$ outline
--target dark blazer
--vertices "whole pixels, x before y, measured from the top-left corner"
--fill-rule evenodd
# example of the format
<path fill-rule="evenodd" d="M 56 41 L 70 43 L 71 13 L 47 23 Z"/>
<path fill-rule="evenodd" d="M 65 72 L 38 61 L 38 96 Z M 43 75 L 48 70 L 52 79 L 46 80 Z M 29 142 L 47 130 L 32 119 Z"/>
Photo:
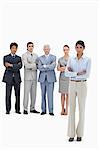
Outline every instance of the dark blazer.
<path fill-rule="evenodd" d="M 6 69 L 4 73 L 3 80 L 3 82 L 10 84 L 11 84 L 13 79 L 13 74 L 15 79 L 15 83 L 17 83 L 17 84 L 21 82 L 20 70 L 22 67 L 22 62 L 21 57 L 20 57 L 16 55 L 15 54 L 15 58 L 12 58 L 14 57 L 10 54 L 5 56 L 4 55 L 3 61 L 4 67 L 6 62 L 13 64 L 13 67 L 6 67 Z"/>

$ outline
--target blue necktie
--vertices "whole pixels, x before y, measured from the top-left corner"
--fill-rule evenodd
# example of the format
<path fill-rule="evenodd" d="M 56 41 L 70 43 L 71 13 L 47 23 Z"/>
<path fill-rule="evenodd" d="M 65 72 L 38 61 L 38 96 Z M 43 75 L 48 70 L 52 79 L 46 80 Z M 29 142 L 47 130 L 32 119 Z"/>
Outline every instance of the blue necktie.
<path fill-rule="evenodd" d="M 13 58 L 15 58 L 15 55 L 13 55 Z"/>

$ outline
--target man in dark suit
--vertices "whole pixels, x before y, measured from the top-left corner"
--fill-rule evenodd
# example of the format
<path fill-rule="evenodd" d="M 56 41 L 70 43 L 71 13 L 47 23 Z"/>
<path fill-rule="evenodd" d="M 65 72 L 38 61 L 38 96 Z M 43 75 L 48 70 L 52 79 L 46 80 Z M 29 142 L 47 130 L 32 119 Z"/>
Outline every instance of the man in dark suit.
<path fill-rule="evenodd" d="M 22 64 L 21 57 L 17 56 L 16 53 L 18 48 L 18 44 L 16 43 L 11 43 L 10 46 L 11 53 L 8 55 L 4 56 L 3 61 L 5 68 L 6 68 L 5 71 L 3 78 L 3 82 L 7 83 L 6 84 L 6 114 L 10 114 L 11 106 L 11 97 L 12 87 L 14 86 L 16 100 L 15 105 L 15 112 L 19 114 L 21 114 L 20 109 L 20 85 L 21 81 L 20 70 L 22 68 Z"/>

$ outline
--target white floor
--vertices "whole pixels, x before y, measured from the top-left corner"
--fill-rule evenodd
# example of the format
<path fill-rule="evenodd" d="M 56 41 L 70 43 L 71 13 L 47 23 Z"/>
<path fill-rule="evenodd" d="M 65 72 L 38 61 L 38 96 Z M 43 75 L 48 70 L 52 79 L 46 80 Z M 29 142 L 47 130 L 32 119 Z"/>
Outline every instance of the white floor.
<path fill-rule="evenodd" d="M 61 116 L 60 113 L 61 110 L 60 95 L 58 92 L 58 83 L 59 82 L 55 83 L 54 98 L 54 110 L 55 116 L 49 116 L 49 114 L 42 116 L 38 114 L 33 114 L 23 115 L 23 113 L 21 115 L 13 113 L 15 112 L 14 107 L 15 101 L 14 90 L 12 90 L 12 105 L 11 114 L 6 116 L 5 111 L 5 84 L 1 82 L 0 87 L 0 130 L 1 128 L 0 137 L 1 137 L 0 144 L 2 146 L 2 150 L 6 150 L 23 149 L 34 149 L 32 148 L 39 149 L 60 149 L 58 150 L 67 149 L 75 149 L 77 150 L 77 148 L 82 149 L 82 148 L 87 149 L 91 149 L 95 150 L 97 146 L 97 126 L 98 128 L 97 119 L 97 105 L 96 101 L 95 94 L 91 94 L 92 89 L 90 80 L 89 79 L 88 86 L 88 93 L 86 101 L 86 105 L 85 126 L 85 130 L 84 134 L 83 141 L 79 143 L 75 140 L 73 143 L 69 143 L 68 140 L 67 134 L 68 120 L 68 116 Z M 37 87 L 37 92 L 36 109 L 40 111 L 41 111 L 40 107 L 41 103 L 41 92 L 39 83 L 38 83 Z M 21 112 L 23 112 L 23 90 L 23 83 L 22 82 L 21 89 Z M 78 117 L 78 105 L 76 108 L 76 123 L 77 125 Z M 29 104 L 30 106 L 30 101 Z"/>
<path fill-rule="evenodd" d="M 96 150 L 97 144 L 97 137 L 98 125 L 97 121 L 98 115 L 97 111 L 98 109 L 97 100 L 98 102 L 97 93 L 97 78 L 98 80 L 97 74 L 98 66 L 97 61 L 98 57 L 97 50 L 97 42 L 98 44 L 97 35 L 97 7 L 96 3 L 78 3 L 68 3 L 63 2 L 55 3 L 55 1 L 52 3 L 48 3 L 44 2 L 40 3 L 34 3 L 30 0 L 26 3 L 18 0 L 14 3 L 14 1 L 8 0 L 2 5 L 0 4 L 0 18 L 1 22 L 0 25 L 0 33 L 1 37 L 0 41 L 0 150 L 17 150 L 41 149 L 45 150 L 49 149 L 53 150 L 60 150 L 64 149 L 66 150 L 71 149 L 76 150 L 85 149 Z M 52 117 L 48 115 L 42 116 L 34 114 L 30 114 L 26 116 L 22 115 L 24 114 L 19 115 L 14 113 L 14 102 L 15 104 L 14 92 L 12 92 L 12 111 L 10 115 L 5 115 L 5 86 L 3 82 L 2 84 L 2 79 L 4 71 L 3 60 L 3 56 L 9 53 L 9 44 L 14 41 L 18 42 L 19 46 L 18 55 L 22 56 L 21 55 L 26 52 L 26 44 L 29 40 L 34 42 L 35 48 L 35 52 L 39 55 L 43 54 L 42 46 L 48 42 L 51 46 L 51 53 L 57 56 L 57 62 L 59 57 L 63 55 L 62 48 L 64 44 L 69 44 L 70 48 L 70 54 L 75 53 L 74 47 L 75 42 L 80 39 L 84 40 L 86 44 L 86 52 L 88 56 L 92 58 L 92 66 L 90 78 L 88 81 L 88 93 L 86 103 L 85 127 L 85 131 L 83 141 L 79 143 L 75 141 L 69 144 L 67 134 L 68 117 L 60 115 L 61 106 L 60 101 L 60 95 L 58 92 L 58 81 L 55 85 L 54 96 L 54 110 L 56 116 Z M 41 98 L 40 87 L 38 82 L 37 91 L 37 95 L 36 106 L 37 110 L 40 110 Z M 22 81 L 21 90 L 21 113 L 23 110 L 23 88 L 24 86 Z M 23 68 L 21 71 L 22 80 L 23 82 Z M 78 116 L 78 108 L 77 106 L 76 116 Z M 58 80 L 59 74 L 56 70 Z"/>
<path fill-rule="evenodd" d="M 94 148 L 96 143 L 94 135 L 90 135 L 90 133 L 88 137 L 88 133 L 91 131 L 86 130 L 86 134 L 82 142 L 80 143 L 79 143 L 75 141 L 73 143 L 69 143 L 68 140 L 66 133 L 67 131 L 67 117 L 65 116 L 56 115 L 53 117 L 52 117 L 48 115 L 42 116 L 34 114 L 30 114 L 26 116 L 12 113 L 11 115 L 3 115 L 2 118 L 1 126 L 2 130 L 1 134 L 2 136 L 2 146 L 13 147 L 36 147 L 60 147 L 60 149 L 63 147 L 74 147 L 72 146 L 78 147 L 78 146 L 83 148 L 87 147 Z"/>

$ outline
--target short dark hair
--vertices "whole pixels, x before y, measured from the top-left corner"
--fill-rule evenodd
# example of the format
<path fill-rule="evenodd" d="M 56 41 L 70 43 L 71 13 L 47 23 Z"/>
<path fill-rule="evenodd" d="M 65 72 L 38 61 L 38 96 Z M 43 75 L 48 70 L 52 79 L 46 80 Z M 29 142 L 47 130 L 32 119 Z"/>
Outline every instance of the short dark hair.
<path fill-rule="evenodd" d="M 63 48 L 66 47 L 70 48 L 69 47 L 68 45 L 64 45 Z"/>
<path fill-rule="evenodd" d="M 14 47 L 18 48 L 18 44 L 14 42 L 10 44 L 10 48 L 11 50 L 12 46 L 16 46 Z"/>
<path fill-rule="evenodd" d="M 79 45 L 78 44 L 82 46 L 84 49 L 85 47 L 85 43 L 81 40 L 80 40 L 76 42 L 75 46 Z"/>
<path fill-rule="evenodd" d="M 33 44 L 33 46 L 34 46 L 33 42 L 28 42 L 27 44 L 27 48 L 29 44 Z"/>

